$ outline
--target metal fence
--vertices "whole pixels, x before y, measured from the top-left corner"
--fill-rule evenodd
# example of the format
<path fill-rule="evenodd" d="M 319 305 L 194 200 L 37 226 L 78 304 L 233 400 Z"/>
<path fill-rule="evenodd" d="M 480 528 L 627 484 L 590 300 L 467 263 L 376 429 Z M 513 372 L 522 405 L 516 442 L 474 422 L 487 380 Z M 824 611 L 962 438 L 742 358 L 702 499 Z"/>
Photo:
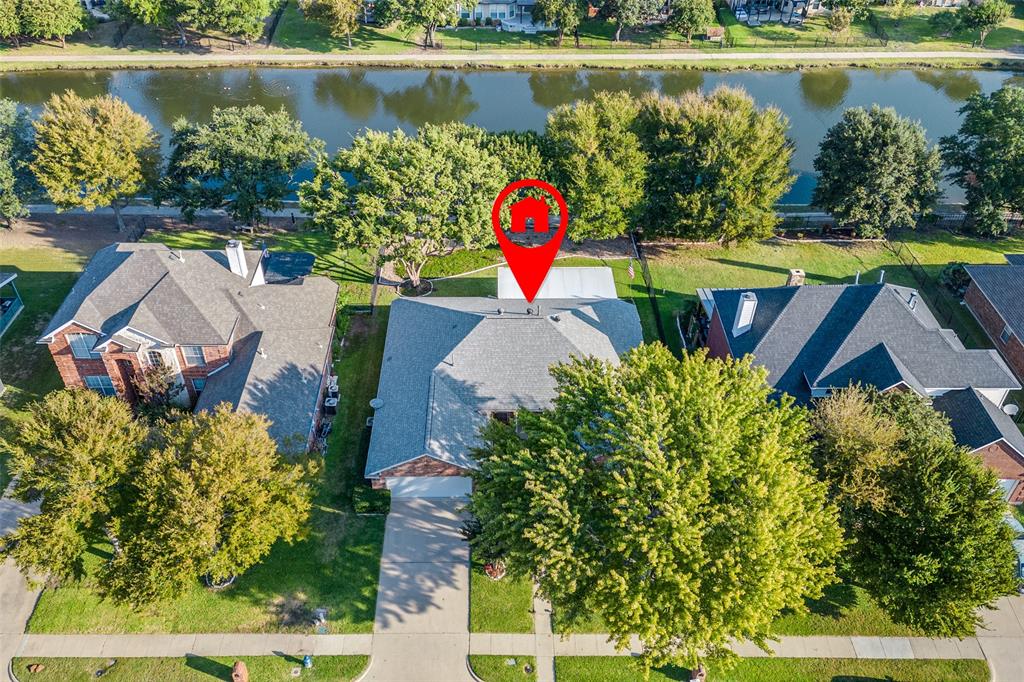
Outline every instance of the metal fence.
<path fill-rule="evenodd" d="M 630 237 L 636 258 L 640 265 L 642 277 L 646 287 L 656 326 L 660 340 L 667 345 L 668 342 L 664 326 L 647 259 L 642 246 L 640 238 L 635 232 L 631 232 Z"/>
<path fill-rule="evenodd" d="M 949 304 L 946 294 L 940 282 L 930 275 L 906 243 L 898 240 L 886 240 L 885 245 L 907 269 L 915 281 L 919 290 L 929 302 L 929 306 L 941 324 L 945 327 L 950 327 L 955 317 L 955 309 Z"/>

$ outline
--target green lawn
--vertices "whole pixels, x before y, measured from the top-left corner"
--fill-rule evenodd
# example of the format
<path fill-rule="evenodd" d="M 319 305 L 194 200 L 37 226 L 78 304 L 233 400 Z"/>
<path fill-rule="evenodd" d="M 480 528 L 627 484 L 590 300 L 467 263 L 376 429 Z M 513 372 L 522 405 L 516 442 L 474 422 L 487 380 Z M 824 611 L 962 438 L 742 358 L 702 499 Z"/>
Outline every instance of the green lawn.
<path fill-rule="evenodd" d="M 893 8 L 889 6 L 874 6 L 873 10 L 878 18 L 881 25 L 891 40 L 901 45 L 910 45 L 922 49 L 963 49 L 969 47 L 980 38 L 977 30 L 961 30 L 948 37 L 938 35 L 929 23 L 929 18 L 948 9 L 933 7 L 921 7 L 911 4 L 907 15 L 897 22 L 892 16 Z M 1017 47 L 1024 41 L 1024 8 L 1018 3 L 1011 3 L 1013 14 L 1002 26 L 992 31 L 986 39 L 984 47 L 994 49 L 1007 49 Z"/>
<path fill-rule="evenodd" d="M 775 21 L 755 27 L 737 21 L 732 11 L 724 7 L 719 10 L 719 20 L 726 28 L 730 42 L 728 46 L 733 49 L 752 48 L 797 48 L 812 49 L 830 46 L 843 47 L 869 47 L 877 49 L 881 47 L 881 43 L 874 35 L 867 20 L 856 20 L 848 31 L 836 37 L 828 29 L 823 16 L 810 17 L 800 26 L 791 26 Z"/>
<path fill-rule="evenodd" d="M 829 680 L 855 682 L 985 682 L 991 678 L 986 662 L 975 660 L 869 660 L 847 659 L 742 659 L 730 670 L 709 669 L 709 678 L 719 682 L 820 682 Z M 557 679 L 561 682 L 633 682 L 643 678 L 636 664 L 629 657 L 556 657 L 555 662 Z M 649 682 L 663 682 L 689 680 L 688 670 L 676 667 L 666 667 L 652 671 Z"/>
<path fill-rule="evenodd" d="M 491 580 L 483 571 L 483 564 L 474 559 L 471 569 L 471 593 L 470 632 L 533 633 L 532 588 L 530 580 L 526 578 L 513 579 L 507 576 L 499 581 Z"/>
<path fill-rule="evenodd" d="M 470 665 L 476 675 L 484 682 L 531 682 L 536 680 L 536 665 L 533 657 L 523 656 L 516 657 L 504 656 L 471 655 L 469 659 Z M 526 666 L 530 667 L 531 672 L 526 672 Z M 513 665 L 509 665 L 510 661 L 514 661 Z"/>
<path fill-rule="evenodd" d="M 231 667 L 236 660 L 245 661 L 252 682 L 269 682 L 296 679 L 290 671 L 302 665 L 302 654 L 234 658 L 191 656 L 183 658 L 121 658 L 108 669 L 107 664 L 110 659 L 100 658 L 14 658 L 13 669 L 22 679 L 37 682 L 83 682 L 96 679 L 98 671 L 104 670 L 102 680 L 128 682 L 170 680 L 177 682 L 207 682 L 213 680 L 231 681 Z M 302 669 L 299 680 L 345 682 L 355 679 L 366 667 L 369 660 L 368 656 L 316 656 L 312 669 Z M 27 673 L 27 666 L 40 662 L 46 669 L 37 673 Z"/>

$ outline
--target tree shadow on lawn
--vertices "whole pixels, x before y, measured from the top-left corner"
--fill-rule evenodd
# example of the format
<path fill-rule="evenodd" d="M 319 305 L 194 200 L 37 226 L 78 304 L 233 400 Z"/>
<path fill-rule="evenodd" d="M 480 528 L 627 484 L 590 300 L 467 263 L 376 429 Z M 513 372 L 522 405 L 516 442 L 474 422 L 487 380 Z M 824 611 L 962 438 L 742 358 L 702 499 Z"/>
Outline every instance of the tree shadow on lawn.
<path fill-rule="evenodd" d="M 207 657 L 190 654 L 186 654 L 186 665 L 187 667 L 220 680 L 230 681 L 232 678 L 232 667 Z"/>
<path fill-rule="evenodd" d="M 818 599 L 807 599 L 806 604 L 810 612 L 815 615 L 836 619 L 842 618 L 848 610 L 856 606 L 858 601 L 855 587 L 842 583 L 831 585 L 825 589 L 822 597 Z"/>
<path fill-rule="evenodd" d="M 790 272 L 789 268 L 758 263 L 739 261 L 721 258 L 713 258 L 712 261 L 723 265 L 744 269 L 758 270 L 771 273 L 788 276 Z M 812 272 L 806 272 L 807 280 L 824 283 L 842 283 L 846 278 L 842 277 L 838 277 Z"/>

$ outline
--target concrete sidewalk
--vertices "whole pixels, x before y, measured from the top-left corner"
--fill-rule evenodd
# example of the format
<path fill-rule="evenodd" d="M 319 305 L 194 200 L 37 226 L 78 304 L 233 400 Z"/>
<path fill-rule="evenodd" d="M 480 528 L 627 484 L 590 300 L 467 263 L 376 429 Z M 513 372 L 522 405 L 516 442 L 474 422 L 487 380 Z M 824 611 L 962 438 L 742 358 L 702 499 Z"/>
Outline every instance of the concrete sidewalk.
<path fill-rule="evenodd" d="M 122 658 L 145 657 L 181 657 L 187 655 L 218 656 L 256 656 L 282 654 L 295 655 L 369 655 L 371 651 L 372 634 L 305 635 L 301 634 L 133 634 L 84 635 L 62 634 L 32 634 L 24 636 L 24 642 L 18 655 L 30 657 L 103 657 Z"/>
<path fill-rule="evenodd" d="M 9 662 L 17 653 L 25 638 L 24 632 L 39 595 L 39 591 L 30 587 L 25 578 L 10 559 L 0 564 L 0 668 L 5 671 L 9 670 Z M 12 481 L 0 501 L 0 537 L 15 529 L 19 519 L 38 513 L 38 505 L 22 503 L 7 496 L 14 485 Z"/>

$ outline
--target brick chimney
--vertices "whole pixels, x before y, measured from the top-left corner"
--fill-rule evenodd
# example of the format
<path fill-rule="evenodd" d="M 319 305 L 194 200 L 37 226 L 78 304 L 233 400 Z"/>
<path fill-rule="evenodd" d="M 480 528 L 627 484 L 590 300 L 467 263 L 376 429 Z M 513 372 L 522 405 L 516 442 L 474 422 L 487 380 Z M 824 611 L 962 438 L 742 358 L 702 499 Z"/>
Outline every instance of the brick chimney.
<path fill-rule="evenodd" d="M 805 282 L 805 272 L 801 269 L 790 269 L 787 281 L 786 286 L 802 286 Z"/>

